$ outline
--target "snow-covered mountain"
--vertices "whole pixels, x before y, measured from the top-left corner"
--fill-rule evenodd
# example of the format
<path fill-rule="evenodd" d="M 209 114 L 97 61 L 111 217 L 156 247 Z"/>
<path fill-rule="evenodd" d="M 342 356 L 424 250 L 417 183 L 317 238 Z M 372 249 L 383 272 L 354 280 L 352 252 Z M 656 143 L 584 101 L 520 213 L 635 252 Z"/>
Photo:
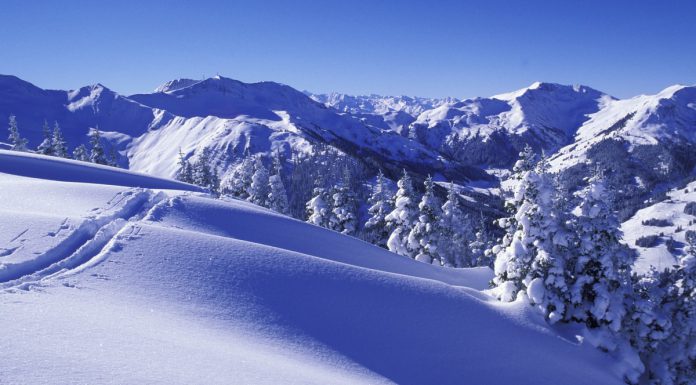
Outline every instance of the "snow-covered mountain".
<path fill-rule="evenodd" d="M 528 144 L 540 151 L 551 153 L 572 141 L 576 131 L 584 121 L 588 119 L 587 115 L 599 111 L 606 102 L 613 99 L 609 96 L 586 86 L 567 86 L 550 83 L 537 82 L 529 87 L 513 92 L 494 96 L 490 98 L 478 98 L 443 104 L 436 108 L 422 112 L 409 128 L 409 134 L 420 142 L 431 148 L 437 148 L 450 153 L 454 158 L 470 163 L 496 167 L 510 166 L 516 158 L 518 152 Z"/>
<path fill-rule="evenodd" d="M 25 153 L 0 151 L 0 330 L 0 369 L 3 384 L 135 383 L 160 384 L 296 383 L 301 384 L 459 384 L 465 382 L 508 385 L 521 382 L 539 384 L 623 384 L 619 364 L 610 356 L 575 339 L 572 332 L 549 328 L 536 309 L 523 302 L 501 303 L 483 291 L 492 274 L 489 268 L 447 269 L 417 262 L 340 234 L 279 215 L 243 201 L 215 199 L 188 185 L 113 168 Z"/>
<path fill-rule="evenodd" d="M 385 129 L 392 130 L 401 134 L 407 134 L 407 127 L 423 112 L 440 106 L 444 104 L 457 102 L 456 98 L 430 98 L 399 96 L 392 96 L 368 95 L 354 96 L 340 93 L 316 94 L 304 92 L 314 100 L 339 111 L 354 116 L 367 123 Z"/>
<path fill-rule="evenodd" d="M 175 174 L 179 148 L 188 156 L 207 148 L 212 149 L 214 161 L 226 172 L 229 165 L 244 154 L 279 152 L 286 155 L 311 151 L 315 145 L 329 145 L 366 162 L 376 164 L 395 175 L 403 168 L 422 175 L 437 174 L 463 183 L 470 180 L 491 180 L 490 176 L 481 170 L 447 158 L 438 152 L 394 133 L 380 129 L 326 107 L 291 87 L 271 82 L 248 84 L 221 77 L 197 81 L 183 79 L 170 82 L 158 88 L 158 92 L 124 97 L 101 85 L 91 86 L 72 91 L 45 91 L 15 77 L 3 76 L 0 82 L 0 119 L 5 120 L 11 113 L 16 115 L 23 133 L 34 147 L 41 141 L 41 126 L 44 120 L 56 121 L 65 129 L 68 142 L 74 146 L 87 140 L 86 135 L 94 126 L 105 132 L 104 137 L 127 158 L 121 160 L 135 170 L 170 177 Z"/>

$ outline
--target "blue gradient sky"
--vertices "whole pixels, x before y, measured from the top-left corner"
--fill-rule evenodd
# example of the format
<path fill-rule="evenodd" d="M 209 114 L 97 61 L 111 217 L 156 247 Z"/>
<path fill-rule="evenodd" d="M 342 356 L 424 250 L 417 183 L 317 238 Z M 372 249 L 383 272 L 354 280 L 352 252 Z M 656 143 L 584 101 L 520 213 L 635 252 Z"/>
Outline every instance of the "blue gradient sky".
<path fill-rule="evenodd" d="M 696 84 L 696 1 L 350 1 L 110 1 L 28 1 L 0 0 L 0 73 L 16 75 L 42 87 L 68 89 L 99 82 L 123 94 L 146 92 L 168 79 L 183 77 L 199 78 L 219 74 L 245 81 L 275 80 L 297 88 L 321 92 L 369 93 L 467 97 L 485 96 L 520 88 L 539 80 L 570 84 L 586 84 L 619 97 L 655 92 L 673 83 Z"/>

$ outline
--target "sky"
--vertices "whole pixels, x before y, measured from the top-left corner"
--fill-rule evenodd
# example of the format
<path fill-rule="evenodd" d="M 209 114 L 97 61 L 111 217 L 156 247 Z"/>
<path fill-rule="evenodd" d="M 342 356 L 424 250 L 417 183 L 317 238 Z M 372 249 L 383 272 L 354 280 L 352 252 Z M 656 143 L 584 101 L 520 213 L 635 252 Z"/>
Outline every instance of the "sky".
<path fill-rule="evenodd" d="M 14 75 L 46 89 L 73 89 L 97 82 L 126 95 L 151 91 L 162 82 L 177 78 L 199 79 L 217 74 L 247 82 L 271 80 L 314 92 L 452 97 L 488 96 L 525 87 L 536 81 L 587 85 L 619 97 L 656 92 L 672 84 L 696 84 L 696 1 L 591 0 L 537 1 L 358 0 L 212 1 L 62 1 L 0 0 L 0 73 Z"/>

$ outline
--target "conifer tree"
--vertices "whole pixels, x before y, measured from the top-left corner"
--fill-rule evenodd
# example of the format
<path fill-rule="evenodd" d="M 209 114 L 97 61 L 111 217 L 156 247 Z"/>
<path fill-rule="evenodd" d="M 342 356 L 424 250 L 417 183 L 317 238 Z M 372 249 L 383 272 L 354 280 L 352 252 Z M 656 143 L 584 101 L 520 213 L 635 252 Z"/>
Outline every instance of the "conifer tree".
<path fill-rule="evenodd" d="M 591 328 L 606 326 L 613 331 L 618 331 L 621 326 L 622 319 L 626 312 L 624 301 L 631 283 L 630 276 L 634 255 L 626 246 L 620 243 L 621 235 L 618 221 L 609 204 L 611 197 L 601 173 L 598 173 L 589 180 L 588 187 L 581 192 L 580 213 L 573 228 L 578 238 L 578 247 L 574 252 L 575 258 L 572 262 L 573 278 L 571 293 L 572 319 L 584 323 Z"/>
<path fill-rule="evenodd" d="M 435 194 L 432 178 L 429 175 L 424 182 L 425 191 L 418 206 L 418 216 L 409 234 L 408 241 L 408 247 L 415 252 L 414 258 L 420 262 L 429 263 L 440 265 L 445 264 L 441 259 L 438 248 L 440 241 L 440 226 L 439 219 L 442 215 L 441 208 L 441 203 Z"/>
<path fill-rule="evenodd" d="M 82 161 L 88 162 L 89 160 L 88 150 L 84 144 L 79 144 L 81 145 L 77 146 L 73 152 L 73 159 L 77 160 Z"/>
<path fill-rule="evenodd" d="M 367 233 L 367 240 L 375 245 L 386 248 L 388 239 L 390 234 L 387 226 L 386 217 L 393 209 L 391 195 L 387 188 L 385 177 L 380 169 L 375 184 L 368 202 L 370 206 L 368 210 L 369 217 L 365 225 L 365 229 Z"/>
<path fill-rule="evenodd" d="M 241 199 L 248 199 L 254 172 L 254 157 L 247 155 L 242 160 L 234 169 L 226 188 L 230 194 Z"/>
<path fill-rule="evenodd" d="M 440 228 L 441 234 L 440 238 L 439 255 L 444 266 L 461 267 L 466 267 L 473 266 L 473 256 L 470 250 L 469 243 L 472 237 L 470 222 L 462 210 L 453 183 L 449 183 L 448 189 L 447 200 L 442 206 L 442 214 L 440 220 Z"/>
<path fill-rule="evenodd" d="M 179 168 L 177 171 L 176 179 L 186 183 L 194 183 L 192 166 L 187 158 L 186 159 L 181 149 L 179 149 L 179 158 L 178 162 Z"/>
<path fill-rule="evenodd" d="M 357 226 L 357 217 L 356 213 L 357 209 L 355 194 L 349 189 L 351 177 L 349 170 L 346 168 L 344 172 L 343 180 L 336 186 L 332 190 L 332 208 L 329 220 L 329 228 L 342 233 L 351 235 L 355 233 Z"/>
<path fill-rule="evenodd" d="M 219 195 L 219 178 L 217 172 L 212 165 L 212 152 L 210 148 L 205 147 L 198 156 L 198 159 L 191 166 L 193 183 L 206 188 L 214 195 Z"/>
<path fill-rule="evenodd" d="M 68 150 L 59 125 L 57 121 L 54 124 L 51 143 L 52 143 L 52 151 L 55 156 L 64 158 L 68 157 Z"/>
<path fill-rule="evenodd" d="M 15 115 L 10 115 L 9 120 L 9 138 L 11 146 L 11 150 L 18 151 L 27 151 L 27 140 L 21 137 L 20 133 L 19 133 L 17 121 Z"/>
<path fill-rule="evenodd" d="M 522 160 L 517 162 L 518 175 L 516 175 L 517 185 L 513 195 L 507 203 L 508 208 L 517 208 L 513 216 L 500 221 L 502 226 L 507 232 L 503 240 L 503 244 L 496 247 L 497 253 L 494 265 L 496 294 L 502 301 L 512 301 L 521 293 L 526 294 L 532 304 L 538 305 L 552 324 L 566 317 L 568 291 L 564 268 L 568 241 L 568 234 L 563 225 L 562 215 L 555 211 L 555 188 L 552 177 L 547 170 L 547 162 L 543 159 L 532 170 L 527 166 L 528 154 L 523 154 Z"/>
<path fill-rule="evenodd" d="M 319 226 L 327 228 L 329 227 L 329 220 L 331 212 L 331 197 L 327 191 L 319 182 L 313 191 L 312 197 L 306 204 L 308 218 L 306 222 Z"/>
<path fill-rule="evenodd" d="M 268 198 L 269 204 L 269 208 L 277 212 L 282 214 L 289 215 L 289 204 L 285 187 L 280 174 L 277 173 L 269 178 L 270 190 Z"/>
<path fill-rule="evenodd" d="M 97 127 L 91 131 L 90 136 L 90 140 L 91 150 L 89 158 L 90 162 L 100 164 L 107 164 L 103 148 L 101 143 L 100 134 L 99 128 Z"/>
<path fill-rule="evenodd" d="M 42 129 L 43 139 L 37 148 L 37 153 L 45 155 L 54 155 L 54 151 L 52 143 L 52 134 L 48 123 L 45 119 Z"/>
<path fill-rule="evenodd" d="M 251 184 L 248 191 L 249 195 L 247 200 L 260 206 L 267 207 L 269 204 L 268 199 L 270 191 L 269 184 L 269 174 L 260 156 L 256 158 L 254 166 L 254 172 L 251 179 Z"/>
<path fill-rule="evenodd" d="M 394 209 L 385 218 L 388 228 L 391 232 L 387 244 L 389 250 L 400 255 L 407 256 L 412 258 L 416 255 L 413 249 L 409 247 L 408 240 L 411 231 L 417 219 L 418 213 L 417 201 L 410 177 L 404 169 L 402 178 L 397 183 L 398 189 L 394 199 Z"/>
<path fill-rule="evenodd" d="M 480 213 L 478 222 L 474 234 L 474 240 L 468 245 L 471 251 L 472 265 L 475 266 L 487 266 L 492 267 L 493 261 L 493 255 L 489 249 L 489 237 L 484 218 L 483 213 Z"/>

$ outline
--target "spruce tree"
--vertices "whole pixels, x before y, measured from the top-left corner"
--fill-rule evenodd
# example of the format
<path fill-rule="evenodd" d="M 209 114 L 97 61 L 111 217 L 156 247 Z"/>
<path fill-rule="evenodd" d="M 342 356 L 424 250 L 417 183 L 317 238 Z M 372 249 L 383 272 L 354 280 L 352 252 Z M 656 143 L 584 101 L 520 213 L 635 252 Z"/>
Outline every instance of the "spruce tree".
<path fill-rule="evenodd" d="M 418 216 L 409 234 L 408 241 L 408 247 L 415 252 L 414 258 L 421 262 L 442 265 L 446 263 L 441 258 L 438 247 L 440 244 L 440 225 L 439 220 L 442 215 L 441 208 L 441 203 L 435 194 L 432 178 L 429 175 L 424 182 L 425 191 L 418 206 Z"/>
<path fill-rule="evenodd" d="M 357 228 L 357 207 L 355 194 L 351 191 L 350 186 L 351 175 L 347 167 L 344 171 L 343 180 L 336 186 L 332 190 L 332 208 L 329 220 L 329 228 L 342 233 L 351 235 L 354 234 Z"/>
<path fill-rule="evenodd" d="M 68 157 L 68 149 L 66 145 L 66 141 L 64 139 L 59 125 L 57 121 L 54 124 L 51 143 L 52 143 L 52 151 L 55 156 L 64 158 Z"/>
<path fill-rule="evenodd" d="M 517 185 L 513 195 L 507 202 L 507 207 L 516 208 L 513 216 L 500 221 L 501 226 L 507 231 L 502 244 L 496 247 L 496 259 L 494 265 L 496 294 L 502 301 L 512 301 L 521 293 L 526 294 L 530 301 L 541 309 L 552 323 L 564 318 L 567 310 L 566 306 L 568 291 L 564 269 L 568 236 L 564 226 L 561 214 L 555 211 L 555 187 L 552 178 L 547 169 L 547 162 L 543 160 L 532 169 L 523 161 L 518 163 Z M 524 161 L 529 158 L 525 154 Z"/>
<path fill-rule="evenodd" d="M 52 134 L 48 123 L 45 119 L 42 129 L 43 139 L 37 148 L 37 153 L 45 155 L 54 155 L 54 151 L 52 141 Z"/>
<path fill-rule="evenodd" d="M 246 199 L 249 201 L 260 206 L 267 207 L 269 206 L 268 197 L 270 192 L 269 183 L 269 174 L 260 156 L 256 158 L 254 166 L 254 172 L 251 179 L 251 184 L 248 192 L 250 196 Z"/>
<path fill-rule="evenodd" d="M 469 243 L 472 237 L 470 221 L 461 208 L 458 196 L 454 188 L 453 182 L 448 185 L 447 199 L 442 206 L 442 213 L 440 221 L 440 228 L 441 234 L 440 238 L 439 255 L 444 266 L 461 267 L 469 267 L 474 265 L 473 255 L 469 247 Z"/>
<path fill-rule="evenodd" d="M 391 232 L 387 242 L 387 246 L 389 250 L 397 254 L 413 258 L 416 255 L 413 249 L 409 247 L 408 241 L 409 235 L 418 217 L 418 211 L 416 195 L 412 185 L 411 178 L 404 169 L 402 178 L 397 183 L 398 189 L 394 199 L 394 208 L 385 218 L 388 228 Z"/>
<path fill-rule="evenodd" d="M 390 232 L 387 227 L 386 217 L 393 209 L 391 195 L 387 187 L 385 177 L 380 169 L 368 203 L 370 204 L 368 211 L 369 217 L 365 225 L 365 229 L 367 233 L 367 240 L 375 245 L 386 248 Z"/>
<path fill-rule="evenodd" d="M 286 190 L 280 174 L 277 173 L 269 178 L 270 187 L 270 191 L 268 197 L 269 204 L 269 208 L 277 212 L 282 214 L 289 215 L 289 205 Z"/>
<path fill-rule="evenodd" d="M 191 166 L 193 183 L 209 190 L 214 195 L 219 195 L 219 178 L 217 172 L 212 164 L 212 150 L 206 146 L 200 153 L 197 160 Z"/>
<path fill-rule="evenodd" d="M 86 162 L 89 161 L 89 157 L 87 147 L 83 144 L 78 145 L 73 152 L 73 159 Z"/>
<path fill-rule="evenodd" d="M 18 151 L 27 151 L 27 140 L 21 137 L 20 133 L 19 133 L 17 121 L 15 115 L 9 115 L 9 138 L 11 146 L 11 150 Z"/>
<path fill-rule="evenodd" d="M 194 183 L 192 166 L 187 158 L 186 159 L 181 149 L 179 149 L 179 158 L 178 163 L 179 167 L 177 171 L 176 179 L 186 183 Z"/>
<path fill-rule="evenodd" d="M 307 215 L 307 222 L 319 226 L 327 228 L 329 227 L 329 220 L 331 213 L 331 197 L 324 187 L 319 184 L 314 188 L 312 198 L 306 203 Z"/>
<path fill-rule="evenodd" d="M 91 150 L 89 158 L 90 162 L 100 164 L 107 164 L 106 160 L 103 147 L 102 147 L 99 128 L 97 127 L 91 131 L 90 136 L 90 140 Z"/>
<path fill-rule="evenodd" d="M 245 156 L 239 164 L 234 169 L 229 180 L 225 186 L 227 193 L 241 199 L 247 199 L 249 196 L 249 192 L 254 172 L 254 158 L 250 156 Z"/>
<path fill-rule="evenodd" d="M 611 195 L 601 174 L 599 172 L 589 180 L 588 186 L 580 193 L 581 203 L 579 209 L 580 213 L 576 220 L 574 231 L 577 236 L 578 245 L 574 253 L 575 257 L 572 262 L 573 278 L 571 293 L 572 319 L 584 323 L 591 328 L 606 326 L 613 331 L 618 331 L 626 311 L 624 301 L 631 283 L 630 276 L 634 255 L 626 246 L 620 243 L 621 236 L 618 219 L 610 207 Z"/>

